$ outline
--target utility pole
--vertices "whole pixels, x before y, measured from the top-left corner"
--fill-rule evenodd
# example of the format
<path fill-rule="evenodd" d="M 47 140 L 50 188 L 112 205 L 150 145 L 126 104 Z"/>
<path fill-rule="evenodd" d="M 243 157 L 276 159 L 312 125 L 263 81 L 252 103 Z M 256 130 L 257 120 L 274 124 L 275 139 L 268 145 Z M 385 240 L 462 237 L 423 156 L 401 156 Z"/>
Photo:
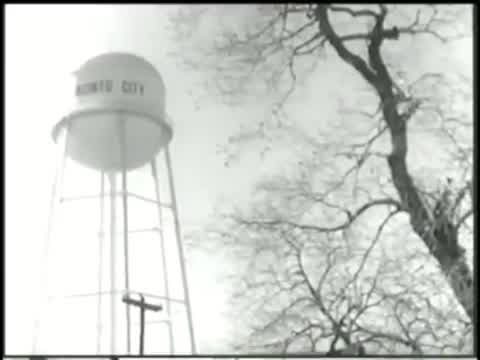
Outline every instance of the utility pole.
<path fill-rule="evenodd" d="M 144 354 L 144 344 L 145 312 L 146 310 L 155 311 L 159 311 L 164 308 L 160 305 L 154 305 L 146 303 L 143 294 L 139 293 L 140 301 L 130 298 L 127 294 L 122 297 L 122 301 L 128 306 L 132 305 L 140 308 L 140 334 L 139 349 L 139 353 L 142 357 Z"/>

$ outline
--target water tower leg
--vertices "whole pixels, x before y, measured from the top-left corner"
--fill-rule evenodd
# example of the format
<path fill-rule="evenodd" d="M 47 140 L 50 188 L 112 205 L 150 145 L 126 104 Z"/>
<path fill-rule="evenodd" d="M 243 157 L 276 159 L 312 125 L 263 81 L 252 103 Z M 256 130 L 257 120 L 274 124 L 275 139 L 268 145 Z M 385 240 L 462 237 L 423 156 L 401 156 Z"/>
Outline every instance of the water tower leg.
<path fill-rule="evenodd" d="M 103 286 L 102 282 L 103 264 L 103 257 L 104 235 L 104 214 L 105 192 L 105 175 L 103 171 L 101 171 L 100 196 L 100 213 L 99 232 L 98 265 L 98 287 L 97 310 L 97 354 L 100 354 L 101 350 L 101 342 L 102 320 L 101 312 L 102 300 L 102 294 Z"/>
<path fill-rule="evenodd" d="M 38 309 L 36 311 L 33 329 L 32 354 L 35 354 L 37 350 L 41 318 L 44 309 L 49 302 L 49 281 L 48 268 L 50 256 L 49 255 L 50 249 L 52 245 L 52 237 L 54 218 L 57 207 L 61 199 L 64 177 L 64 173 L 67 155 L 69 131 L 70 126 L 67 124 L 64 135 L 60 137 L 60 145 L 63 149 L 59 153 L 59 158 L 56 162 L 56 169 L 52 189 L 50 201 L 47 230 L 43 252 L 43 261 L 40 265 L 42 269 L 40 281 L 41 285 L 40 291 L 46 291 L 45 299 L 42 299 L 39 303 Z"/>
<path fill-rule="evenodd" d="M 184 253 L 181 235 L 175 191 L 171 160 L 168 146 L 167 145 L 164 152 L 165 154 L 165 159 L 167 167 L 169 186 L 171 197 L 171 203 L 174 220 L 176 240 L 180 261 L 182 280 L 188 323 L 190 338 L 190 343 L 192 355 L 196 355 L 195 336 L 194 338 L 193 320 L 189 295 Z"/>
<path fill-rule="evenodd" d="M 156 158 L 151 161 L 151 170 L 154 183 L 157 206 L 157 210 L 159 219 L 159 234 L 160 240 L 162 268 L 163 272 L 163 277 L 164 291 L 166 299 L 165 307 L 168 320 L 167 324 L 169 337 L 169 348 L 170 354 L 174 354 L 175 349 L 174 346 L 173 327 L 171 307 L 170 300 L 170 292 L 168 271 L 166 259 L 165 242 L 164 235 L 162 212 L 162 208 L 159 185 L 158 173 L 156 165 Z"/>
<path fill-rule="evenodd" d="M 144 295 L 140 294 L 141 299 L 140 314 L 140 327 L 139 352 L 140 356 L 144 356 L 144 345 L 145 319 L 145 310 L 146 312 L 145 305 Z"/>
<path fill-rule="evenodd" d="M 126 127 L 125 119 L 119 119 L 119 132 L 121 155 L 122 169 L 121 173 L 122 179 L 122 193 L 123 215 L 123 229 L 124 251 L 124 266 L 125 286 L 125 290 L 128 296 L 130 292 L 129 281 L 129 236 L 128 217 L 127 180 L 126 163 L 127 145 L 125 139 L 125 125 Z M 130 355 L 131 351 L 131 321 L 130 308 L 127 304 L 126 309 L 126 317 L 127 349 L 127 354 Z"/>
<path fill-rule="evenodd" d="M 111 312 L 110 317 L 111 322 L 110 343 L 110 350 L 111 354 L 115 354 L 116 346 L 115 348 L 116 326 L 116 303 L 115 299 L 116 295 L 115 281 L 116 263 L 115 259 L 116 247 L 116 180 L 114 172 L 109 172 L 108 174 L 110 185 L 110 247 L 111 251 L 110 256 L 110 284 L 111 288 L 110 290 L 111 296 L 110 301 L 111 299 L 110 308 Z"/>

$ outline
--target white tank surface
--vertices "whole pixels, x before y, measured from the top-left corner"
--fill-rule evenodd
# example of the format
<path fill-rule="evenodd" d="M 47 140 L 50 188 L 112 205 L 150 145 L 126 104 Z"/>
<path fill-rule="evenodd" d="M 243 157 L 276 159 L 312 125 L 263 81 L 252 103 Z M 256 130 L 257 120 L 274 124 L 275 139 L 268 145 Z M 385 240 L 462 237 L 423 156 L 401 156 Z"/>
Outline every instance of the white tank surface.
<path fill-rule="evenodd" d="M 166 117 L 165 106 L 165 88 L 161 76 L 151 64 L 142 58 L 129 53 L 107 53 L 90 59 L 74 73 L 75 81 L 73 109 L 55 125 L 52 134 L 54 141 L 58 142 L 59 136 L 67 129 L 67 156 L 90 168 L 106 171 L 120 171 L 124 165 L 127 171 L 141 166 L 152 160 L 157 153 L 168 144 L 172 137 L 172 129 Z"/>

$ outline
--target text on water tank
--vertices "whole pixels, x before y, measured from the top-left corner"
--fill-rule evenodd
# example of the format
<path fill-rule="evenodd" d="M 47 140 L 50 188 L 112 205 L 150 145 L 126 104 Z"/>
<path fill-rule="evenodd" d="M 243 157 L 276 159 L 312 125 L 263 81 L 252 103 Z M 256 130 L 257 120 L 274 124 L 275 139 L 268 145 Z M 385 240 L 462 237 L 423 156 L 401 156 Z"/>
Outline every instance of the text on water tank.
<path fill-rule="evenodd" d="M 123 80 L 116 85 L 113 80 L 98 80 L 80 84 L 76 85 L 76 96 L 80 96 L 92 94 L 97 93 L 109 93 L 113 92 L 116 87 L 124 94 L 134 95 L 138 95 L 143 96 L 144 92 L 144 88 L 143 84 L 135 81 L 131 81 Z"/>

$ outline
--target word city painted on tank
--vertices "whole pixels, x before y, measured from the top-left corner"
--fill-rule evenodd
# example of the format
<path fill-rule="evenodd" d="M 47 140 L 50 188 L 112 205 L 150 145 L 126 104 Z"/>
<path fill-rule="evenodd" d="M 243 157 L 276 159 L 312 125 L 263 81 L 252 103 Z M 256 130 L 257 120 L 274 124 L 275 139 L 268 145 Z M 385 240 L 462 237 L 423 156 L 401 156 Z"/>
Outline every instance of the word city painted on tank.
<path fill-rule="evenodd" d="M 113 80 L 99 80 L 76 85 L 76 96 L 90 95 L 96 93 L 111 93 L 113 90 L 115 85 Z M 122 93 L 130 95 L 138 95 L 143 96 L 144 92 L 144 85 L 138 82 L 122 80 L 119 84 L 119 88 Z"/>

